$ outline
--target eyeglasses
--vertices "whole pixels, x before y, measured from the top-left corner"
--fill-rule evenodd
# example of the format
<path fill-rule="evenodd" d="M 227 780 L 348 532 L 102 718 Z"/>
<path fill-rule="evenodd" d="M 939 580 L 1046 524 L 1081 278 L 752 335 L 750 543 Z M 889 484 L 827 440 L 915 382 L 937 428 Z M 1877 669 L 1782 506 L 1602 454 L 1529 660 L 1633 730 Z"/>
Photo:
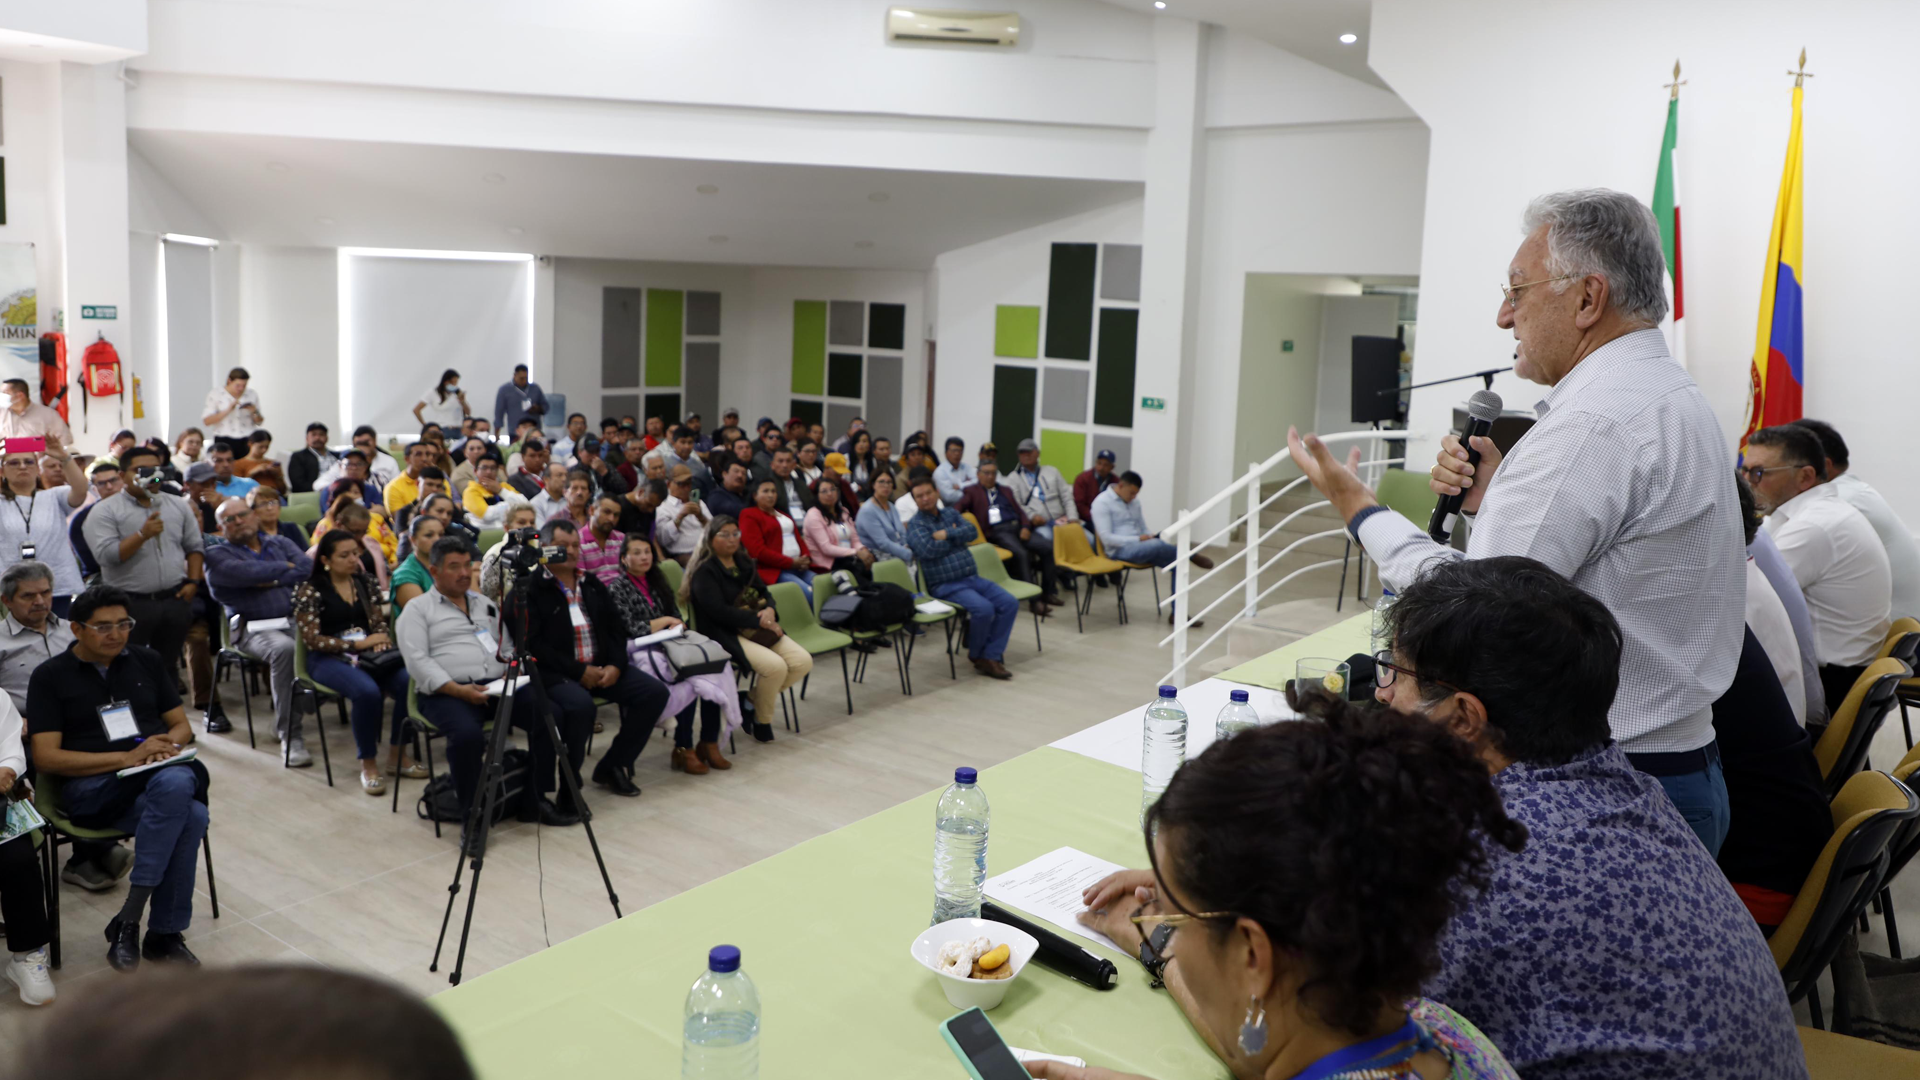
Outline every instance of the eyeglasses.
<path fill-rule="evenodd" d="M 1505 303 L 1512 306 L 1517 310 L 1517 306 L 1520 290 L 1534 285 L 1581 277 L 1585 275 L 1569 274 L 1518 284 L 1502 284 L 1501 289 Z"/>
<path fill-rule="evenodd" d="M 103 635 L 116 632 L 127 633 L 131 631 L 136 624 L 136 619 L 126 618 L 115 622 L 107 623 L 86 623 L 80 624 L 90 631 Z"/>
<path fill-rule="evenodd" d="M 38 468 L 38 461 L 34 458 L 26 458 L 22 459 L 10 458 L 4 461 L 5 467 L 22 468 Z"/>
<path fill-rule="evenodd" d="M 1183 913 L 1165 914 L 1146 914 L 1130 916 L 1129 921 L 1136 925 L 1154 923 L 1176 928 L 1198 920 L 1209 920 L 1237 917 L 1231 912 L 1205 912 L 1194 914 Z"/>
<path fill-rule="evenodd" d="M 1759 485 L 1763 480 L 1766 473 L 1777 471 L 1795 471 L 1805 466 L 1797 465 L 1783 465 L 1770 467 L 1750 466 L 1742 467 L 1740 471 L 1746 478 L 1751 485 Z"/>
<path fill-rule="evenodd" d="M 1379 687 L 1387 687 L 1392 685 L 1399 674 L 1417 682 L 1427 682 L 1457 693 L 1466 693 L 1463 689 L 1441 680 L 1421 676 L 1415 671 L 1392 662 L 1392 652 L 1383 650 L 1375 654 L 1374 659 L 1376 667 L 1375 683 Z"/>
<path fill-rule="evenodd" d="M 248 509 L 242 511 L 230 514 L 219 518 L 219 523 L 223 525 L 237 522 L 253 514 L 253 509 Z"/>

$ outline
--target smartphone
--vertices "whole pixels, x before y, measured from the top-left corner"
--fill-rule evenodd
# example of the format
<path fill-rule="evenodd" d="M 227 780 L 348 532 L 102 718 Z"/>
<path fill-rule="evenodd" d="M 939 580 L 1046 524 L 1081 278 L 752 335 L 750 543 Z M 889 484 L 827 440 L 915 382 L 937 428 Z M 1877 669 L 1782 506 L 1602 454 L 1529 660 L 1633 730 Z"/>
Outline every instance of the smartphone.
<path fill-rule="evenodd" d="M 1030 1080 L 1030 1075 L 1015 1057 L 981 1009 L 973 1008 L 949 1018 L 940 1025 L 942 1035 L 974 1080 Z"/>
<path fill-rule="evenodd" d="M 4 453 L 10 454 L 17 453 L 43 453 L 46 449 L 46 441 L 44 437 L 9 437 L 4 440 Z"/>

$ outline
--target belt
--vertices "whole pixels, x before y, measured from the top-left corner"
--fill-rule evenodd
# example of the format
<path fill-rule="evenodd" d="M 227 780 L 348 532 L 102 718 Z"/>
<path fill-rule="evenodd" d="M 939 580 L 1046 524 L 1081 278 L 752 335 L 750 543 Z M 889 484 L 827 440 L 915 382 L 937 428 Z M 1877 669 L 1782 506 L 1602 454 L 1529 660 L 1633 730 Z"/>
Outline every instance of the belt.
<path fill-rule="evenodd" d="M 1655 777 L 1673 777 L 1706 771 L 1710 765 L 1720 762 L 1721 755 L 1716 740 L 1699 749 L 1681 752 L 1628 753 L 1627 757 L 1636 770 Z"/>

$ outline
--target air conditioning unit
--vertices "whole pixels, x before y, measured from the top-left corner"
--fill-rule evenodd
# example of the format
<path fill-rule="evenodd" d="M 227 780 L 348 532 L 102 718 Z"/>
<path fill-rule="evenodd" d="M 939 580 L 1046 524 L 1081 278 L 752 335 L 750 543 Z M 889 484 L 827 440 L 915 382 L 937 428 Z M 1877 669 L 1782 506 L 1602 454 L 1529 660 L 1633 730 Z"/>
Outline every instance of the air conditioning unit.
<path fill-rule="evenodd" d="M 1018 13 L 893 7 L 888 10 L 888 40 L 893 41 L 922 42 L 944 42 L 989 46 L 1015 46 L 1019 39 L 1021 23 Z"/>

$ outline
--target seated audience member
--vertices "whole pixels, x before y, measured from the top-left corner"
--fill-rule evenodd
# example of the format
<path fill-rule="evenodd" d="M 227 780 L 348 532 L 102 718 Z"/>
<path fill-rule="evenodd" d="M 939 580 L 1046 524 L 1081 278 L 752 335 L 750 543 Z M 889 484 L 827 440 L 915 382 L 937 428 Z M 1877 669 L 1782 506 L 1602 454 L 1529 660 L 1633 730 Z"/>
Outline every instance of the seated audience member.
<path fill-rule="evenodd" d="M 712 448 L 713 440 L 702 432 L 703 421 L 699 413 L 689 413 L 683 421 L 683 425 L 694 437 L 694 452 L 703 454 Z"/>
<path fill-rule="evenodd" d="M 1054 526 L 1078 521 L 1071 487 L 1055 467 L 1039 463 L 1040 450 L 1037 443 L 1030 438 L 1021 440 L 1017 448 L 1017 465 L 1005 474 L 1004 481 L 1012 490 L 1015 502 L 1029 520 L 1034 534 L 1051 551 Z"/>
<path fill-rule="evenodd" d="M 130 833 L 135 847 L 128 897 L 106 928 L 109 964 L 119 972 L 136 970 L 141 960 L 198 965 L 182 936 L 190 924 L 197 863 L 208 820 L 205 767 L 196 760 L 126 777 L 116 775 L 121 770 L 174 757 L 194 739 L 168 664 L 157 652 L 129 642 L 136 618 L 125 591 L 97 584 L 76 597 L 70 610 L 75 643 L 37 668 L 29 682 L 27 718 L 34 766 L 42 778 L 60 777 L 59 806 L 78 825 Z M 144 940 L 139 931 L 143 915 L 149 919 Z"/>
<path fill-rule="evenodd" d="M 752 497 L 748 490 L 748 467 L 740 460 L 734 460 L 718 471 L 721 479 L 719 486 L 707 492 L 703 500 L 706 508 L 712 516 L 724 516 L 736 519 L 748 506 Z"/>
<path fill-rule="evenodd" d="M 206 435 L 198 427 L 188 427 L 181 432 L 175 444 L 175 453 L 162 456 L 170 458 L 170 463 L 178 473 L 183 474 L 191 465 L 202 461 Z"/>
<path fill-rule="evenodd" d="M 587 527 L 591 520 L 593 501 L 593 488 L 591 476 L 582 470 L 574 469 L 567 473 L 562 489 L 563 505 L 553 513 L 549 520 L 563 520 L 575 525 L 576 529 Z"/>
<path fill-rule="evenodd" d="M 638 437 L 630 437 L 622 444 L 620 460 L 613 463 L 622 483 L 630 490 L 640 485 L 646 477 L 646 460 L 651 452 L 644 448 L 644 442 Z"/>
<path fill-rule="evenodd" d="M 498 457 L 498 449 L 485 439 L 469 437 L 462 442 L 458 451 L 459 462 L 448 476 L 449 493 L 455 497 L 464 500 L 465 489 L 473 483 L 479 461 L 490 455 Z"/>
<path fill-rule="evenodd" d="M 206 577 L 213 599 L 227 609 L 218 616 L 239 615 L 242 624 L 233 636 L 236 645 L 268 664 L 270 691 L 275 704 L 277 737 L 291 744 L 286 763 L 295 768 L 312 764 L 293 705 L 294 640 L 289 630 L 262 630 L 250 626 L 257 621 L 288 619 L 292 613 L 292 589 L 310 576 L 314 563 L 303 550 L 284 537 L 262 533 L 253 509 L 242 499 L 229 499 L 217 511 L 224 543 L 211 545 L 205 551 Z"/>
<path fill-rule="evenodd" d="M 1174 545 L 1159 538 L 1157 533 L 1149 533 L 1137 497 L 1142 481 L 1137 473 L 1128 471 L 1092 501 L 1093 525 L 1108 557 L 1123 562 L 1142 563 L 1162 568 L 1170 567 L 1177 558 L 1177 550 Z M 1196 552 L 1189 556 L 1189 562 L 1203 569 L 1210 569 L 1215 565 L 1210 557 Z M 1176 579 L 1170 573 L 1170 583 Z"/>
<path fill-rule="evenodd" d="M 662 458 L 669 480 L 677 467 L 685 467 L 690 471 L 696 493 L 705 491 L 714 481 L 705 463 L 699 458 L 694 430 L 685 426 L 678 426 L 671 431 L 668 448 Z"/>
<path fill-rule="evenodd" d="M 860 501 L 860 496 L 856 487 L 848 477 L 848 463 L 844 455 L 836 453 L 827 455 L 822 461 L 821 476 L 835 481 L 842 494 L 842 502 L 852 511 L 857 511 Z"/>
<path fill-rule="evenodd" d="M 808 425 L 805 437 L 817 445 L 825 446 L 826 440 L 824 425 L 815 422 Z"/>
<path fill-rule="evenodd" d="M 119 461 L 126 451 L 140 441 L 131 429 L 120 429 L 109 437 L 106 456 Z"/>
<path fill-rule="evenodd" d="M 256 485 L 255 481 L 236 475 L 233 468 L 235 456 L 231 445 L 223 441 L 217 441 L 208 451 L 208 461 L 213 467 L 214 482 L 219 495 L 224 498 L 242 497 Z"/>
<path fill-rule="evenodd" d="M 11 955 L 0 970 L 16 986 L 22 1003 L 31 1006 L 46 1004 L 57 996 L 49 967 L 48 945 L 52 937 L 46 906 L 46 888 L 38 851 L 31 837 L 16 843 L 0 844 L 0 914 L 4 915 L 7 947 Z M 11 695 L 0 696 L 0 792 L 10 800 L 29 797 L 30 785 L 21 778 L 29 766 L 23 741 L 24 723 Z M 33 564 L 22 563 L 8 569 L 6 577 Z"/>
<path fill-rule="evenodd" d="M 752 461 L 757 475 L 763 475 L 771 470 L 775 453 L 785 447 L 786 441 L 779 428 L 771 426 L 762 431 L 754 450 Z"/>
<path fill-rule="evenodd" d="M 463 536 L 472 543 L 477 543 L 479 530 L 466 524 L 453 499 L 444 493 L 437 492 L 423 495 L 421 501 L 414 506 L 403 508 L 394 525 L 400 534 L 398 556 L 402 561 L 413 548 L 409 539 L 413 522 L 421 516 L 434 517 L 441 521 L 445 533 Z"/>
<path fill-rule="evenodd" d="M 391 563 L 375 527 L 375 521 L 369 508 L 357 502 L 343 499 L 338 507 L 316 525 L 315 536 L 320 537 L 335 529 L 345 530 L 361 542 L 363 564 L 366 570 L 379 584 L 382 591 L 387 590 Z M 308 551 L 310 558 L 316 554 L 315 548 Z"/>
<path fill-rule="evenodd" d="M 397 512 L 400 508 L 418 502 L 423 489 L 422 482 L 430 470 L 437 474 L 443 488 L 447 477 L 434 463 L 436 452 L 432 444 L 424 441 L 415 441 L 406 447 L 407 470 L 383 487 L 382 500 L 390 512 Z"/>
<path fill-rule="evenodd" d="M 555 460 L 570 464 L 579 442 L 588 432 L 587 418 L 584 414 L 575 412 L 566 417 L 566 434 L 552 443 L 550 450 Z"/>
<path fill-rule="evenodd" d="M 803 419 L 799 417 L 792 417 L 787 423 L 784 429 L 785 444 L 791 448 L 796 448 L 800 443 L 808 438 L 809 424 Z"/>
<path fill-rule="evenodd" d="M 57 410 L 33 400 L 33 394 L 26 379 L 10 378 L 1 383 L 7 400 L 6 406 L 0 409 L 0 437 L 19 438 L 54 436 L 65 446 L 73 443 L 72 431 Z"/>
<path fill-rule="evenodd" d="M 871 434 L 862 429 L 854 435 L 846 449 L 835 449 L 846 461 L 846 467 L 840 472 L 863 495 L 871 489 L 872 477 L 879 467 L 873 451 L 874 441 Z"/>
<path fill-rule="evenodd" d="M 742 726 L 736 676 L 730 662 L 719 672 L 694 675 L 678 675 L 659 645 L 633 645 L 632 640 L 675 627 L 685 627 L 671 588 L 655 563 L 653 545 L 631 535 L 623 540 L 618 572 L 607 584 L 627 639 L 631 667 L 667 685 L 668 699 L 660 715 L 676 717 L 670 769 L 703 776 L 711 769 L 727 770 L 732 766 L 718 748 L 718 739 Z M 700 742 L 695 746 L 693 723 L 696 703 L 701 711 Z M 603 763 L 595 769 L 595 781 L 605 783 L 599 771 L 607 766 Z"/>
<path fill-rule="evenodd" d="M 478 579 L 480 592 L 497 603 L 503 599 L 505 585 L 504 574 L 505 568 L 500 561 L 512 539 L 512 533 L 524 529 L 537 529 L 540 524 L 531 505 L 524 503 L 516 506 L 506 514 L 502 527 L 508 535 L 495 542 L 484 554 L 480 564 Z"/>
<path fill-rule="evenodd" d="M 1759 642 L 1785 696 L 1796 724 L 1804 728 L 1806 721 L 1807 693 L 1805 681 L 1809 672 L 1803 667 L 1792 621 L 1783 602 L 1750 553 L 1746 563 L 1746 594 L 1745 617 L 1748 632 Z M 1736 473 L 1736 486 L 1746 539 L 1750 551 L 1762 523 L 1750 484 L 1745 477 Z"/>
<path fill-rule="evenodd" d="M 587 471 L 594 482 L 596 493 L 623 494 L 633 490 L 622 473 L 609 462 L 601 441 L 592 435 L 586 435 L 578 442 L 572 468 Z"/>
<path fill-rule="evenodd" d="M 1519 1075 L 1470 1010 L 1420 993 L 1441 967 L 1442 939 L 1463 910 L 1484 894 L 1500 857 L 1529 845 L 1527 830 L 1507 815 L 1473 752 L 1433 726 L 1399 713 L 1366 711 L 1323 697 L 1304 704 L 1314 721 L 1263 726 L 1218 742 L 1179 770 L 1145 817 L 1153 871 L 1113 875 L 1086 892 L 1093 909 L 1079 918 L 1136 953 L 1206 1041 L 1238 1077 L 1443 1077 L 1455 1080 L 1509 1080 Z M 1035 1077 L 1081 1077 L 1078 1070 L 1033 1066 Z"/>
<path fill-rule="evenodd" d="M 875 557 L 860 540 L 856 528 L 854 512 L 849 509 L 834 478 L 824 477 L 817 481 L 813 491 L 816 504 L 806 513 L 803 529 L 812 568 L 816 573 L 847 571 L 863 584 L 871 582 L 871 567 Z"/>
<path fill-rule="evenodd" d="M 509 512 L 515 507 L 529 505 L 526 497 L 503 481 L 501 465 L 496 454 L 480 457 L 474 472 L 474 479 L 466 488 L 462 498 L 462 506 L 467 515 L 467 523 L 477 528 L 501 528 Z"/>
<path fill-rule="evenodd" d="M 511 472 L 507 482 L 529 500 L 546 490 L 545 472 L 550 459 L 546 445 L 537 438 L 530 438 L 521 444 L 521 464 L 517 470 Z"/>
<path fill-rule="evenodd" d="M 884 437 L 874 437 L 872 441 L 872 463 L 869 469 L 869 490 L 872 476 L 884 471 L 894 474 L 897 490 L 904 479 L 899 462 L 895 460 L 892 440 Z"/>
<path fill-rule="evenodd" d="M 307 424 L 304 446 L 289 457 L 287 475 L 292 492 L 303 493 L 316 490 L 316 482 L 320 476 L 336 464 L 338 457 L 328 446 L 329 428 L 323 423 L 317 421 Z"/>
<path fill-rule="evenodd" d="M 633 797 L 642 793 L 632 780 L 633 766 L 669 700 L 668 690 L 658 679 L 630 665 L 623 622 L 611 596 L 599 578 L 581 565 L 580 531 L 568 521 L 554 520 L 541 527 L 542 544 L 561 548 L 564 555 L 532 575 L 524 593 L 510 593 L 505 602 L 509 625 L 526 627 L 524 643 L 567 744 L 567 766 L 578 783 L 587 737 L 593 730 L 596 695 L 619 706 L 622 724 L 593 773 L 594 782 L 620 796 Z M 544 798 L 553 788 L 551 769 L 536 768 L 544 817 L 578 819 L 580 811 L 569 793 L 562 792 L 557 809 Z M 549 824 L 572 824 L 564 820 L 549 820 Z"/>
<path fill-rule="evenodd" d="M 581 574 L 595 576 L 603 586 L 619 573 L 621 551 L 626 534 L 617 527 L 621 517 L 623 500 L 612 496 L 603 496 L 593 503 L 588 524 L 577 531 L 579 553 L 575 564 Z M 650 531 L 641 538 L 651 541 Z"/>
<path fill-rule="evenodd" d="M 966 486 L 974 482 L 977 476 L 976 466 L 965 462 L 965 443 L 960 437 L 949 437 L 944 444 L 945 461 L 933 470 L 933 477 L 943 505 L 952 506 L 958 503 Z"/>
<path fill-rule="evenodd" d="M 1746 551 L 1751 565 L 1761 573 L 1786 611 L 1798 649 L 1804 690 L 1804 717 L 1806 726 L 1813 728 L 1824 727 L 1829 719 L 1817 656 L 1818 639 L 1803 591 L 1768 530 L 1762 527 L 1753 532 Z M 1747 486 L 1749 500 L 1753 499 L 1751 486 L 1736 468 L 1736 483 Z M 1756 501 L 1753 515 L 1756 521 L 1763 521 Z"/>
<path fill-rule="evenodd" d="M 1075 508 L 1081 520 L 1091 525 L 1093 521 L 1092 502 L 1116 481 L 1115 470 L 1116 456 L 1112 450 L 1097 451 L 1093 467 L 1079 474 L 1074 481 L 1072 491 Z"/>
<path fill-rule="evenodd" d="M 754 671 L 757 677 L 749 694 L 754 713 L 746 720 L 751 734 L 760 743 L 775 741 L 771 722 L 784 691 L 800 684 L 813 668 L 811 654 L 788 638 L 779 625 L 774 605 L 750 556 L 743 549 L 742 532 L 734 519 L 716 514 L 690 563 L 677 596 L 683 610 L 693 611 L 700 631 L 727 649 L 736 672 Z"/>
<path fill-rule="evenodd" d="M 381 487 L 369 479 L 369 454 L 355 447 L 344 453 L 335 468 L 323 474 L 316 482 L 316 490 L 320 491 L 320 509 L 324 513 L 330 509 L 332 501 L 343 484 L 355 493 L 359 500 L 369 506 L 381 504 Z M 391 463 L 391 458 L 377 452 L 378 457 Z"/>
<path fill-rule="evenodd" d="M 394 620 L 406 604 L 431 588 L 432 580 L 421 554 L 430 552 L 433 544 L 446 534 L 446 523 L 437 517 L 419 514 L 412 522 L 409 535 L 410 551 L 389 576 Z"/>
<path fill-rule="evenodd" d="M 385 793 L 385 781 L 378 761 L 382 699 L 393 700 L 392 742 L 397 743 L 402 719 L 406 711 L 407 671 L 399 656 L 385 607 L 378 603 L 375 582 L 362 567 L 360 541 L 341 529 L 321 536 L 311 574 L 293 590 L 294 624 L 309 654 L 309 673 L 314 680 L 344 695 L 351 704 L 351 726 L 359 757 L 363 789 L 371 796 Z M 398 749 L 399 761 L 387 769 L 410 779 L 428 779 L 428 770 L 412 761 L 409 750 Z"/>
<path fill-rule="evenodd" d="M 636 489 L 652 480 L 664 480 L 666 475 L 665 452 L 662 448 L 645 452 L 638 463 L 639 479 L 631 488 Z"/>
<path fill-rule="evenodd" d="M 813 494 L 798 472 L 793 451 L 783 448 L 775 452 L 768 467 L 757 473 L 751 482 L 756 492 L 763 482 L 771 481 L 776 485 L 778 506 L 796 521 L 803 520 L 813 501 Z"/>
<path fill-rule="evenodd" d="M 734 458 L 747 466 L 750 474 L 759 466 L 756 459 L 759 451 L 759 444 L 757 440 L 751 440 L 741 434 L 733 440 L 728 447 Z M 771 456 L 770 452 L 767 457 L 770 462 Z"/>
<path fill-rule="evenodd" d="M 985 460 L 978 467 L 976 482 L 969 485 L 953 508 L 963 513 L 972 513 L 989 543 L 1009 551 L 1013 557 L 1009 560 L 1014 577 L 1042 587 L 1043 595 L 1032 602 L 1033 609 L 1042 615 L 1050 615 L 1052 606 L 1064 603 L 1057 593 L 1057 578 L 1051 542 L 1040 538 L 1008 485 L 1000 484 L 997 463 Z"/>
<path fill-rule="evenodd" d="M 868 500 L 862 504 L 856 516 L 856 530 L 862 544 L 873 552 L 877 558 L 894 558 L 909 564 L 910 570 L 914 559 L 912 550 L 906 543 L 905 526 L 895 510 L 894 477 L 890 472 L 883 471 L 875 474 Z"/>
<path fill-rule="evenodd" d="M 747 507 L 738 523 L 746 552 L 753 560 L 763 581 L 769 585 L 783 581 L 799 585 L 808 604 L 812 605 L 812 571 L 808 569 L 811 557 L 800 525 L 780 503 L 779 487 L 774 479 L 765 479 L 756 486 L 754 504 Z"/>
<path fill-rule="evenodd" d="M 644 423 L 643 443 L 646 449 L 650 451 L 662 446 L 666 442 L 665 433 L 665 423 L 662 417 L 655 416 L 649 416 Z"/>
<path fill-rule="evenodd" d="M 533 418 L 525 418 L 512 428 L 512 441 L 509 446 L 517 449 L 507 458 L 508 472 L 510 476 L 518 473 L 523 464 L 521 453 L 527 442 L 537 440 L 547 444 L 541 436 L 539 424 Z M 551 454 L 552 448 L 549 443 L 546 448 L 550 456 L 548 460 L 553 460 Z"/>
<path fill-rule="evenodd" d="M 830 451 L 847 455 L 851 453 L 854 445 L 855 437 L 867 427 L 864 418 L 856 417 L 850 421 L 844 434 L 834 441 Z"/>
<path fill-rule="evenodd" d="M 910 471 L 904 485 L 905 491 L 895 498 L 894 507 L 903 528 L 920 512 L 917 501 L 910 493 L 921 478 L 932 479 L 931 469 L 917 468 Z"/>
<path fill-rule="evenodd" d="M 1804 428 L 1788 425 L 1761 429 L 1750 436 L 1743 467 L 1761 510 L 1768 514 L 1767 528 L 1804 592 L 1816 634 L 1820 675 L 1829 712 L 1837 708 L 1881 646 L 1890 627 L 1892 586 L 1889 557 L 1869 522 L 1825 481 L 1825 457 L 1818 437 Z"/>
<path fill-rule="evenodd" d="M 266 465 L 275 464 L 271 454 L 272 435 L 264 429 L 258 429 L 251 433 L 245 441 L 245 453 L 237 456 L 233 463 L 233 474 L 244 477 L 251 477 L 254 471 Z"/>
<path fill-rule="evenodd" d="M 620 429 L 619 420 L 614 417 L 603 417 L 599 425 L 602 442 L 613 442 Z"/>
<path fill-rule="evenodd" d="M 684 567 L 695 550 L 712 515 L 695 494 L 691 471 L 684 466 L 676 466 L 669 478 L 668 493 L 654 512 L 655 527 L 652 538 L 664 553 Z"/>
<path fill-rule="evenodd" d="M 530 504 L 534 509 L 541 525 L 557 516 L 565 517 L 568 504 L 568 477 L 572 471 L 557 462 L 551 462 L 542 478 L 541 490 L 531 498 Z"/>
<path fill-rule="evenodd" d="M 0 568 L 29 560 L 43 561 L 55 572 L 57 612 L 64 612 L 71 597 L 83 589 L 81 570 L 66 530 L 67 517 L 88 499 L 88 485 L 78 463 L 60 443 L 57 435 L 45 436 L 47 449 L 44 457 L 58 465 L 59 483 L 45 487 L 41 486 L 40 457 L 30 450 L 5 453 L 0 459 L 0 553 Z"/>
<path fill-rule="evenodd" d="M 803 441 L 794 451 L 795 462 L 793 471 L 803 484 L 810 488 L 822 473 L 821 465 L 822 457 L 819 445 L 810 441 Z"/>
<path fill-rule="evenodd" d="M 481 727 L 493 719 L 497 703 L 482 686 L 506 673 L 493 632 L 499 622 L 496 604 L 470 589 L 473 573 L 471 549 L 464 540 L 444 536 L 429 553 L 428 563 L 436 587 L 406 607 L 396 625 L 397 638 L 423 714 L 446 738 L 446 756 L 463 817 L 461 850 L 471 855 L 480 854 L 479 834 L 469 830 L 486 744 Z M 514 694 L 510 723 L 526 732 L 538 799 L 524 799 L 521 819 L 553 825 L 577 824 L 579 817 L 560 812 L 548 796 L 554 788 L 557 751 L 543 723 L 536 718 L 532 693 Z M 555 724 L 569 742 L 569 753 L 583 751 L 592 721 L 556 711 Z"/>
<path fill-rule="evenodd" d="M 644 480 L 639 488 L 622 496 L 603 491 L 599 498 L 612 501 L 618 508 L 617 527 L 622 534 L 640 536 L 653 541 L 658 510 L 668 496 L 669 486 L 667 479 Z"/>
<path fill-rule="evenodd" d="M 978 532 L 955 509 L 940 504 L 940 493 L 931 477 L 916 479 L 911 493 L 919 511 L 906 525 L 907 542 L 916 557 L 928 589 L 933 596 L 966 609 L 969 615 L 968 654 L 976 670 L 995 679 L 1009 679 L 1013 676 L 1003 663 L 1005 649 L 1019 615 L 1018 603 L 1005 589 L 979 576 L 969 545 Z"/>
<path fill-rule="evenodd" d="M 203 534 L 217 535 L 219 530 L 215 514 L 217 507 L 227 498 L 219 493 L 213 465 L 204 462 L 196 465 L 187 471 L 182 484 L 184 494 Z"/>
<path fill-rule="evenodd" d="M 1850 472 L 1850 457 L 1847 445 L 1836 429 L 1824 421 L 1805 418 L 1791 422 L 1812 432 L 1822 444 L 1828 481 L 1838 496 L 1861 513 L 1873 528 L 1888 556 L 1893 586 L 1892 617 L 1920 617 L 1920 545 L 1891 507 L 1872 485 Z"/>
<path fill-rule="evenodd" d="M 263 485 L 248 493 L 246 503 L 253 509 L 262 534 L 282 536 L 303 551 L 309 544 L 309 538 L 299 525 L 281 520 L 282 506 L 274 490 Z"/>

